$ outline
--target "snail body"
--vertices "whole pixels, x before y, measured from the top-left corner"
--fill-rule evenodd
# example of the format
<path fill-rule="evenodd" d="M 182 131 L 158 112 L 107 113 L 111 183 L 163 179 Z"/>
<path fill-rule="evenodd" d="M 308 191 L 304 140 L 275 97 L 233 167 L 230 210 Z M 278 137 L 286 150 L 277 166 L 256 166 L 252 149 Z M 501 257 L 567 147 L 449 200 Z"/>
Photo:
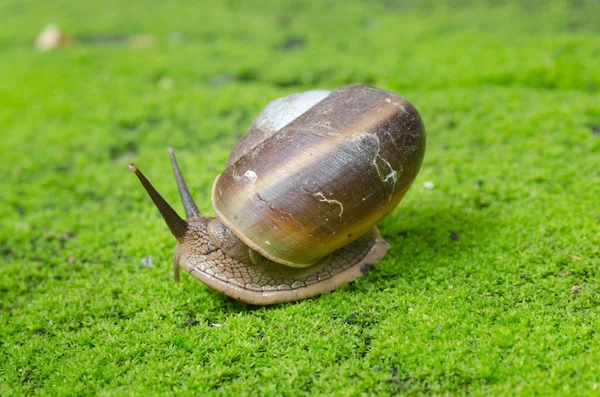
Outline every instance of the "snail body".
<path fill-rule="evenodd" d="M 389 246 L 375 226 L 397 206 L 417 174 L 425 151 L 425 131 L 419 114 L 407 100 L 394 93 L 362 85 L 340 87 L 332 92 L 321 90 L 292 95 L 270 102 L 231 151 L 225 171 L 214 180 L 212 203 L 217 219 L 203 217 L 196 208 L 181 176 L 172 150 L 171 159 L 188 219 L 182 220 L 135 167 L 131 166 L 163 215 L 178 242 L 174 257 L 176 277 L 180 266 L 209 286 L 235 299 L 254 304 L 270 304 L 296 300 L 328 292 L 364 274 L 384 256 Z"/>

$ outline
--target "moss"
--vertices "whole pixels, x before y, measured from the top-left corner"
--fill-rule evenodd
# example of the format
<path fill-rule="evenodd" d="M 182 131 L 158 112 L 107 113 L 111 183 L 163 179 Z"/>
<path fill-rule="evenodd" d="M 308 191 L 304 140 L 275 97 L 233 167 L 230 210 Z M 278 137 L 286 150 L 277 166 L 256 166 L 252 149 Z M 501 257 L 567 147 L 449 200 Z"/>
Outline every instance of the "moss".
<path fill-rule="evenodd" d="M 0 6 L 0 119 L 0 354 L 0 395 L 143 395 L 147 394 L 290 395 L 432 394 L 437 395 L 596 395 L 600 387 L 599 349 L 600 181 L 600 50 L 597 1 L 514 2 L 408 2 L 400 1 L 268 2 L 230 1 L 191 5 L 185 2 L 50 2 L 6 0 Z M 396 90 L 418 107 L 428 130 L 428 149 L 421 173 L 407 197 L 380 228 L 393 247 L 383 261 L 358 281 L 318 298 L 267 308 L 250 307 L 219 295 L 189 277 L 174 285 L 170 269 L 173 239 L 138 183 L 125 169 L 133 159 L 171 202 L 180 208 L 165 149 L 173 145 L 202 212 L 211 214 L 209 195 L 212 181 L 222 168 L 230 147 L 268 100 L 297 91 L 359 82 Z M 46 54 L 31 48 L 36 34 L 50 21 L 85 41 Z M 92 42 L 91 36 L 152 32 L 158 41 L 148 49 Z M 141 266 L 142 257 L 152 255 L 155 267 Z"/>

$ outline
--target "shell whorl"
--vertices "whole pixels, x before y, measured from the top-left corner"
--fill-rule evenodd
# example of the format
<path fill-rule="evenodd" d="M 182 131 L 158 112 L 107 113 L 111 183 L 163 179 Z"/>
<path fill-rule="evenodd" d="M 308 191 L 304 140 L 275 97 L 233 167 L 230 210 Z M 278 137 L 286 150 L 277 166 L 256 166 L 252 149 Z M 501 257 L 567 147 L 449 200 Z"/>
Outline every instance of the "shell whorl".
<path fill-rule="evenodd" d="M 332 92 L 327 90 L 313 90 L 300 93 L 292 94 L 269 102 L 253 122 L 246 133 L 237 142 L 232 149 L 226 163 L 227 168 L 259 144 L 272 136 L 285 126 L 314 106 L 328 96 Z"/>

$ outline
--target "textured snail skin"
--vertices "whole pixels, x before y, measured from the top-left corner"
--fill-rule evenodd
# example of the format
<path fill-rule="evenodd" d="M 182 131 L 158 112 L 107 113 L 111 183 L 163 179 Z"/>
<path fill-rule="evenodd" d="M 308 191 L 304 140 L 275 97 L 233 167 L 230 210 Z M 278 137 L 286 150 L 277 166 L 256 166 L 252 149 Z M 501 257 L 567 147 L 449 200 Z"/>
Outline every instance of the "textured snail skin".
<path fill-rule="evenodd" d="M 246 153 L 235 161 L 214 181 L 212 201 L 217 218 L 247 245 L 265 257 L 279 263 L 294 267 L 308 267 L 335 251 L 354 241 L 377 225 L 400 201 L 414 179 L 420 167 L 425 149 L 425 131 L 418 112 L 407 100 L 394 93 L 367 86 L 355 85 L 337 89 L 263 142 L 244 143 Z"/>
<path fill-rule="evenodd" d="M 231 257 L 215 246 L 206 228 L 213 219 L 202 217 L 188 221 L 188 232 L 179 240 L 174 256 L 175 266 L 180 266 L 200 281 L 217 291 L 237 300 L 256 305 L 266 305 L 299 300 L 331 291 L 343 284 L 353 280 L 369 271 L 385 254 L 389 246 L 381 237 L 376 228 L 352 243 L 341 249 L 307 269 L 290 268 L 264 259 L 261 263 L 255 264 L 241 262 Z"/>

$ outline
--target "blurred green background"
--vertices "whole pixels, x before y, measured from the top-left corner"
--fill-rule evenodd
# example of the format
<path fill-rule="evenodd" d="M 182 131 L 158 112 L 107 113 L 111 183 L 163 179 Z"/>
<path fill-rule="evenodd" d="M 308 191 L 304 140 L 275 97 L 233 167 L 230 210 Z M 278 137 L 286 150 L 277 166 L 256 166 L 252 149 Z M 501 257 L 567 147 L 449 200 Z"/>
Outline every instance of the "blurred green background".
<path fill-rule="evenodd" d="M 99 2 L 2 0 L 0 10 L 0 395 L 394 395 L 599 395 L 600 389 L 599 302 L 600 220 L 600 3 L 596 1 L 284 1 L 105 1 Z M 180 284 L 172 283 L 171 258 L 174 242 L 161 218 L 126 165 L 134 160 L 167 199 L 181 211 L 165 148 L 176 147 L 181 167 L 202 212 L 213 215 L 209 198 L 213 179 L 222 169 L 230 148 L 268 101 L 293 92 L 362 82 L 401 93 L 420 110 L 428 132 L 428 148 L 420 175 L 400 206 L 381 225 L 382 234 L 394 246 L 372 272 L 335 292 L 296 303 L 258 309 L 217 294 L 185 273 Z M 49 22 L 57 24 L 72 41 L 47 53 L 35 49 L 35 38 Z M 153 268 L 141 264 L 144 256 L 153 256 Z M 130 35 L 149 35 L 133 46 Z"/>

